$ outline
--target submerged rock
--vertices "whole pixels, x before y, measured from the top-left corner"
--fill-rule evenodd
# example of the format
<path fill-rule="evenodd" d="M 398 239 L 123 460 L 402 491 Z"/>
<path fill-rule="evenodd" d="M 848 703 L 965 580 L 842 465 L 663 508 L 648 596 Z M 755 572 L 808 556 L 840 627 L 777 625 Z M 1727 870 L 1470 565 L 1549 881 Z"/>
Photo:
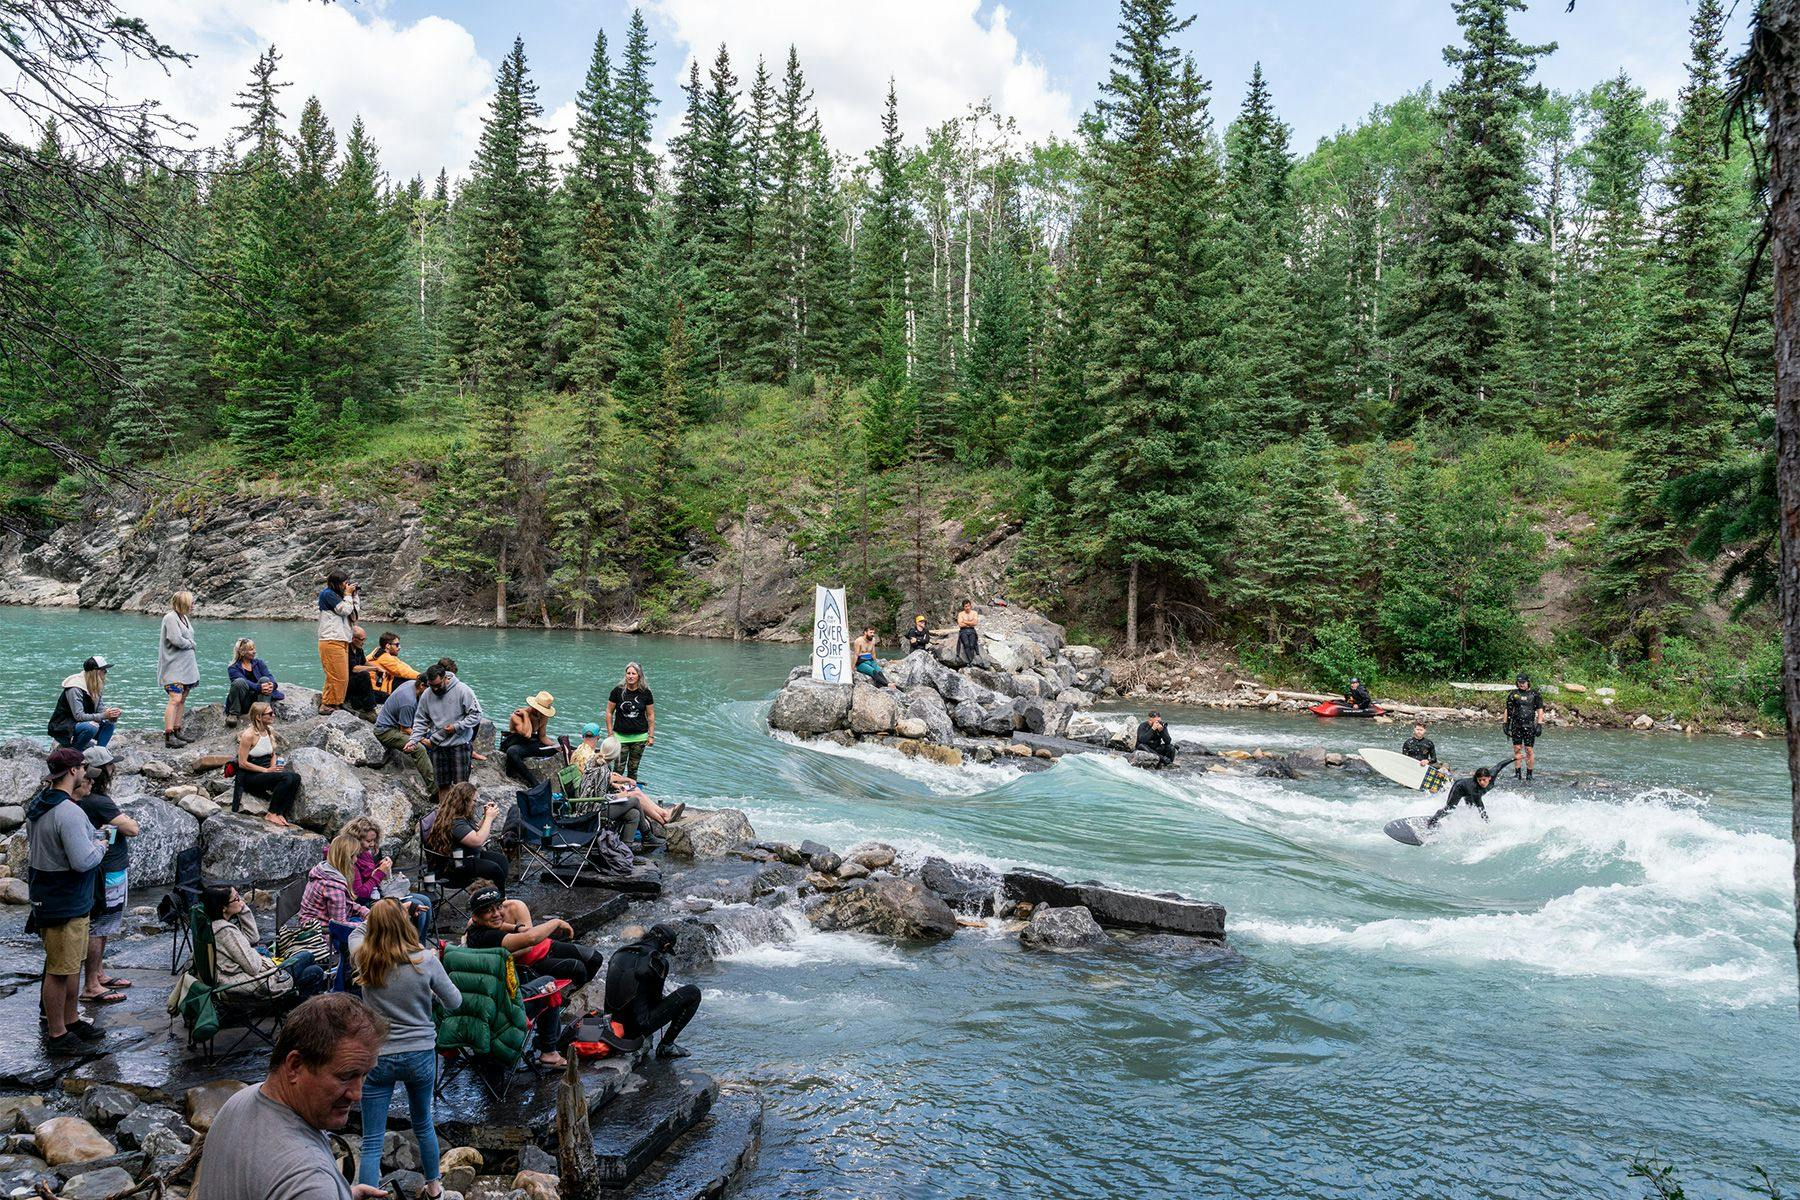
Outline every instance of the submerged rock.
<path fill-rule="evenodd" d="M 1000 875 L 983 864 L 959 864 L 937 857 L 927 858 L 919 869 L 918 878 L 921 883 L 944 900 L 956 912 L 980 916 L 990 915 L 994 912 L 996 895 L 1001 885 Z"/>
<path fill-rule="evenodd" d="M 1034 910 L 1028 923 L 1019 935 L 1021 945 L 1030 950 L 1064 951 L 1095 948 L 1109 944 L 1105 932 L 1085 906 L 1059 907 L 1040 905 Z"/>
<path fill-rule="evenodd" d="M 914 880 L 884 878 L 858 882 L 822 898 L 807 915 L 820 930 L 869 933 L 904 940 L 938 940 L 951 936 L 957 928 L 955 916 L 941 898 Z"/>
<path fill-rule="evenodd" d="M 1016 900 L 1059 907 L 1084 906 L 1103 927 L 1174 933 L 1223 940 L 1226 909 L 1215 903 L 1196 900 L 1172 893 L 1150 894 L 1109 887 L 1093 881 L 1070 883 L 1035 870 L 1008 872 L 1003 879 L 1006 895 Z"/>

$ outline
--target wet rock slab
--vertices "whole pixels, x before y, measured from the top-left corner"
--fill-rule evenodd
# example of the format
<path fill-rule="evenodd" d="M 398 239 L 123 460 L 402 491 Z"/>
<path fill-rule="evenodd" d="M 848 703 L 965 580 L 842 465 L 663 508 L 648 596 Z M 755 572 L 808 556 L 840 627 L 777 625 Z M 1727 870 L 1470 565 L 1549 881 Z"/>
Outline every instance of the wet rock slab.
<path fill-rule="evenodd" d="M 718 1096 L 718 1086 L 711 1077 L 695 1070 L 672 1067 L 662 1062 L 654 1062 L 634 1077 L 629 1089 L 607 1104 L 593 1130 L 599 1179 L 611 1187 L 621 1187 L 633 1181 L 674 1142 L 708 1114 Z"/>
<path fill-rule="evenodd" d="M 617 1193 L 635 1200 L 719 1200 L 754 1166 L 760 1148 L 765 1104 L 757 1095 L 721 1094 L 705 1118 L 670 1146 L 663 1156 L 637 1179 L 628 1191 Z"/>
<path fill-rule="evenodd" d="M 515 1152 L 528 1145 L 555 1145 L 556 1097 L 563 1070 L 540 1070 L 524 1065 L 509 1069 L 489 1063 L 466 1062 L 446 1067 L 433 1110 L 441 1142 L 448 1146 L 470 1146 L 488 1155 Z M 630 1059 L 607 1059 L 581 1065 L 581 1075 L 589 1104 L 590 1120 L 599 1128 L 603 1108 L 635 1079 Z M 402 1107 L 397 1091 L 396 1107 Z"/>
<path fill-rule="evenodd" d="M 1222 942 L 1226 910 L 1216 903 L 1196 900 L 1173 893 L 1150 894 L 1117 889 L 1091 881 L 1072 883 L 1036 871 L 1013 871 L 1003 876 L 1006 893 L 1016 900 L 1062 908 L 1079 906 L 1085 907 L 1102 927 L 1196 936 Z"/>

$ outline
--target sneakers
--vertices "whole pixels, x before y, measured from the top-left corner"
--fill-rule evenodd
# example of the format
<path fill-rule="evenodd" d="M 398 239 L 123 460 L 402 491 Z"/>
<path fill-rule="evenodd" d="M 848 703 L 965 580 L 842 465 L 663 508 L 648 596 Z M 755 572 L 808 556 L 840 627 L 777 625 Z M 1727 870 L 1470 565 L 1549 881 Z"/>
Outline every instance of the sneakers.
<path fill-rule="evenodd" d="M 104 1031 L 91 1021 L 84 1019 L 79 1019 L 68 1024 L 68 1032 L 85 1042 L 98 1042 L 104 1039 L 105 1035 Z"/>
<path fill-rule="evenodd" d="M 87 1044 L 71 1031 L 59 1036 L 50 1036 L 46 1038 L 46 1053 L 53 1056 L 79 1054 L 85 1050 Z"/>

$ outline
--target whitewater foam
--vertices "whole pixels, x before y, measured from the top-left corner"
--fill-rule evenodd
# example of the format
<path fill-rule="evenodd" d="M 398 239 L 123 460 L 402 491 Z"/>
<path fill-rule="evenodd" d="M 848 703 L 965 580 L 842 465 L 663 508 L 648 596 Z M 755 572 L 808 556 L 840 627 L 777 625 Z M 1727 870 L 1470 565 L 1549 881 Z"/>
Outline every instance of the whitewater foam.
<path fill-rule="evenodd" d="M 1018 768 L 1001 763 L 981 764 L 970 761 L 959 767 L 949 766 L 907 756 L 891 747 L 863 742 L 847 747 L 828 741 L 803 739 L 784 731 L 773 731 L 770 736 L 781 742 L 812 752 L 858 762 L 919 783 L 936 794 L 970 796 L 992 791 L 1026 774 Z"/>

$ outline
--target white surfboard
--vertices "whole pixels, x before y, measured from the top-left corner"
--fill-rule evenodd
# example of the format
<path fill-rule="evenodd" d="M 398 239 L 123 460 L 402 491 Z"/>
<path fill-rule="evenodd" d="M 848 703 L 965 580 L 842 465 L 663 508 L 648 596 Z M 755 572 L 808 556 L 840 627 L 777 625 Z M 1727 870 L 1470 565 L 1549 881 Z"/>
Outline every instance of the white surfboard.
<path fill-rule="evenodd" d="M 1357 752 L 1369 766 L 1379 774 L 1404 787 L 1433 794 L 1447 787 L 1451 776 L 1441 767 L 1429 766 L 1399 752 L 1377 748 L 1362 748 Z"/>

